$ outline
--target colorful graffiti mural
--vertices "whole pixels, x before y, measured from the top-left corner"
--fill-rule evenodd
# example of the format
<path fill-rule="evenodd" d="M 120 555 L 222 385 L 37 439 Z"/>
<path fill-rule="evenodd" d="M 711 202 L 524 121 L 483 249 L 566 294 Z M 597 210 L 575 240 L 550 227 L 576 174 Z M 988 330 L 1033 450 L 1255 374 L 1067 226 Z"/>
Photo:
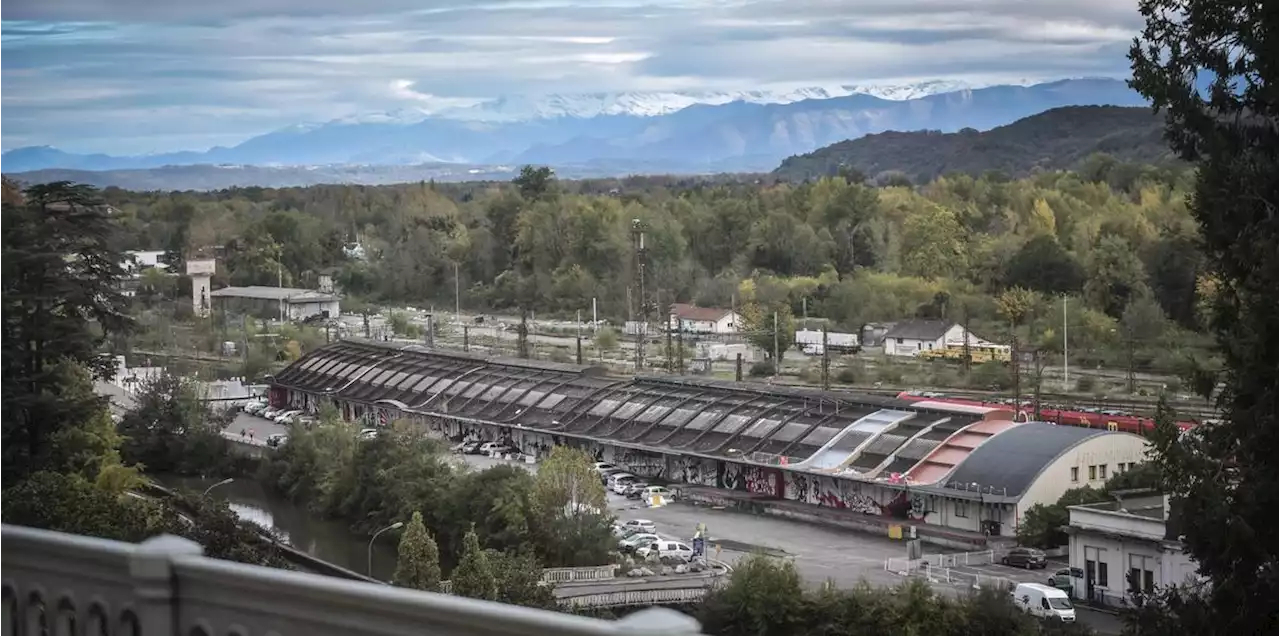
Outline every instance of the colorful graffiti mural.
<path fill-rule="evenodd" d="M 781 497 L 784 490 L 781 473 L 777 469 L 690 457 L 679 457 L 672 460 L 673 468 L 668 478 L 690 484 L 743 491 L 775 497 Z"/>
<path fill-rule="evenodd" d="M 791 500 L 870 515 L 891 517 L 906 520 L 926 521 L 932 511 L 927 496 L 902 490 L 889 490 L 873 484 L 865 484 L 855 481 L 790 471 L 786 483 L 785 497 Z"/>

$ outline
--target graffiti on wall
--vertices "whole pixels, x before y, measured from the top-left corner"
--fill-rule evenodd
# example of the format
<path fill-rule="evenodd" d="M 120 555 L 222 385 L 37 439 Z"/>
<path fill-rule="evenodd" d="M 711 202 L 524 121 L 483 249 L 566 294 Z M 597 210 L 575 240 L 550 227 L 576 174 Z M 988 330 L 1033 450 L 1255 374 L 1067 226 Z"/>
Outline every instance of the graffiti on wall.
<path fill-rule="evenodd" d="M 719 476 L 719 462 L 693 457 L 680 456 L 675 462 L 672 478 L 688 484 L 716 487 L 720 487 Z"/>
<path fill-rule="evenodd" d="M 615 449 L 614 454 L 614 463 L 626 469 L 636 475 L 649 478 L 665 477 L 667 468 L 667 461 L 665 455 L 632 449 Z"/>
<path fill-rule="evenodd" d="M 906 520 L 926 521 L 932 510 L 929 496 L 900 490 L 888 490 L 873 484 L 867 484 L 852 480 L 790 471 L 786 481 L 785 498 L 819 506 L 852 511 L 868 515 L 885 516 Z"/>
<path fill-rule="evenodd" d="M 776 497 L 780 495 L 778 485 L 778 475 L 777 470 L 763 467 L 722 462 L 723 467 L 720 487 L 735 490 L 739 490 Z"/>

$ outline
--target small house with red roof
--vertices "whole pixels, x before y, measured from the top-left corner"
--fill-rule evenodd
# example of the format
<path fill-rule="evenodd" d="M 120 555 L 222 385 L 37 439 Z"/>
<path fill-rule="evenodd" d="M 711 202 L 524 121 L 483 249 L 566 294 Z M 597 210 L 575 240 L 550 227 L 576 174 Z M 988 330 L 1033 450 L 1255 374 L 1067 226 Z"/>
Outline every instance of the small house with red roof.
<path fill-rule="evenodd" d="M 677 303 L 671 306 L 669 321 L 669 329 L 674 330 L 681 330 L 685 333 L 696 334 L 733 334 L 738 332 L 740 317 L 737 313 L 729 309 L 700 307 L 691 304 Z"/>

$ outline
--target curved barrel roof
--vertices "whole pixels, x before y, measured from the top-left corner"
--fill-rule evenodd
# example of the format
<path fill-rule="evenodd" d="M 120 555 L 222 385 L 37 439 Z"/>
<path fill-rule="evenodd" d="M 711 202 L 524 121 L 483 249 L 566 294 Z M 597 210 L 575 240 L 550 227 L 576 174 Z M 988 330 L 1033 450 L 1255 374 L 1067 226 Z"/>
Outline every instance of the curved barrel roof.
<path fill-rule="evenodd" d="M 904 461 L 896 453 L 935 428 L 949 432 L 979 420 L 981 414 L 918 406 L 898 398 L 826 392 L 790 387 L 664 377 L 614 378 L 595 367 L 441 353 L 418 345 L 403 346 L 359 341 L 342 341 L 314 350 L 282 371 L 272 381 L 276 385 L 346 401 L 388 405 L 404 411 L 454 415 L 668 452 L 704 455 L 768 464 L 800 464 L 822 451 L 821 466 L 831 472 L 854 472 L 866 478 L 885 473 Z"/>

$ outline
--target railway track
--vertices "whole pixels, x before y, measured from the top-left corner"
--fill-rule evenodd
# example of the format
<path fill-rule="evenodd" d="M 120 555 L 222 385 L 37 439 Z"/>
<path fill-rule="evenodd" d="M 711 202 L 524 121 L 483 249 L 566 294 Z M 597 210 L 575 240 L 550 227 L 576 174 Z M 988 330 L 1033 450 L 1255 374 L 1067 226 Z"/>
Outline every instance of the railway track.
<path fill-rule="evenodd" d="M 1100 399 L 1084 396 L 1054 393 L 1041 393 L 1041 404 L 1059 404 L 1101 410 L 1115 410 L 1128 412 L 1135 415 L 1152 416 L 1158 403 L 1158 398 L 1112 398 Z M 1217 409 L 1200 399 L 1180 400 L 1170 400 L 1170 404 L 1180 418 L 1208 419 L 1217 416 Z M 1011 393 L 965 389 L 943 388 L 930 388 L 918 390 L 943 394 L 949 397 L 963 398 L 996 402 L 1012 398 Z M 890 388 L 871 386 L 843 385 L 830 389 L 834 392 L 864 395 L 895 396 L 906 390 L 917 390 L 913 388 Z M 810 384 L 792 381 L 780 380 L 774 384 L 808 388 L 817 388 Z M 1025 401 L 1033 397 L 1029 393 L 1022 396 Z"/>

